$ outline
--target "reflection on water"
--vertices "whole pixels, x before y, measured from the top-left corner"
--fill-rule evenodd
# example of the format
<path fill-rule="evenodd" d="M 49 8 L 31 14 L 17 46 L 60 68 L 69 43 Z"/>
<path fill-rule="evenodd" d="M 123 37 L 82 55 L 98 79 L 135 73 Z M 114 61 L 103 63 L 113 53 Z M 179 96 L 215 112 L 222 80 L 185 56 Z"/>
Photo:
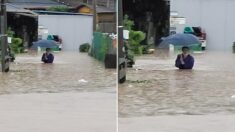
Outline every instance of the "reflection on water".
<path fill-rule="evenodd" d="M 235 89 L 235 54 L 225 53 L 208 53 L 194 54 L 195 60 L 195 66 L 193 70 L 179 70 L 174 67 L 174 63 L 176 55 L 167 55 L 162 53 L 160 54 L 150 55 L 139 57 L 134 68 L 128 70 L 126 83 L 119 86 L 119 116 L 122 117 L 148 116 L 169 115 L 177 115 L 181 114 L 188 115 L 199 115 L 220 113 L 221 114 L 228 114 L 235 113 Z"/>
<path fill-rule="evenodd" d="M 83 91 L 94 91 L 115 92 L 115 83 L 116 77 L 114 69 L 104 69 L 103 64 L 90 57 L 86 54 L 76 53 L 66 53 L 62 52 L 60 53 L 55 53 L 55 59 L 54 64 L 44 64 L 40 62 L 41 54 L 25 54 L 17 56 L 16 60 L 11 66 L 11 71 L 8 73 L 0 73 L 0 94 L 19 93 L 25 93 L 38 92 L 36 93 L 45 92 L 60 92 Z"/>

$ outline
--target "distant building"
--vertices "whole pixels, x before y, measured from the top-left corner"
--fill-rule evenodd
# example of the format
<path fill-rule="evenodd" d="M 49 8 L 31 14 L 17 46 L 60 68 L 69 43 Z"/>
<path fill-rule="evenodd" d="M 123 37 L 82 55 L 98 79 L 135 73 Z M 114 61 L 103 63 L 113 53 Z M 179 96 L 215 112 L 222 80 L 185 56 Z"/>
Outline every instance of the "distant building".
<path fill-rule="evenodd" d="M 234 17 L 235 7 L 234 9 L 235 1 L 233 0 L 171 0 L 170 4 L 171 6 L 171 12 L 175 12 L 173 13 L 178 16 L 185 19 L 185 23 L 181 24 L 176 27 L 178 32 L 183 32 L 183 27 L 187 26 L 192 27 L 196 27 L 200 26 L 201 28 L 205 30 L 206 34 L 207 44 L 207 48 L 208 50 L 217 51 L 231 51 L 232 53 L 232 46 L 234 41 L 235 43 L 235 36 L 234 38 L 235 30 L 235 15 Z"/>
<path fill-rule="evenodd" d="M 15 36 L 18 37 L 23 38 L 23 42 L 25 49 L 31 46 L 33 41 L 37 41 L 39 36 L 41 38 L 46 39 L 48 35 L 59 35 L 62 39 L 63 49 L 69 51 L 74 51 L 78 50 L 79 45 L 86 43 L 91 43 L 92 37 L 92 29 L 93 23 L 92 25 L 93 16 L 90 14 L 81 14 L 77 13 L 65 12 L 47 11 L 46 9 L 50 7 L 57 6 L 67 6 L 63 4 L 56 2 L 52 0 L 43 0 L 45 1 L 37 0 L 8 0 L 7 4 L 8 27 L 11 27 L 12 30 L 15 31 Z"/>
<path fill-rule="evenodd" d="M 107 7 L 108 8 L 113 9 L 117 8 L 115 7 L 116 3 L 115 4 L 116 0 L 96 0 L 97 2 L 97 6 Z M 64 3 L 65 4 L 72 5 L 76 4 L 75 5 L 78 3 L 84 3 L 90 5 L 92 5 L 93 0 L 56 0 L 55 1 Z"/>
<path fill-rule="evenodd" d="M 42 0 L 44 1 L 38 0 L 7 0 L 7 9 L 8 23 L 8 27 L 12 27 L 10 28 L 15 31 L 15 36 L 23 39 L 23 43 L 25 48 L 29 47 L 32 43 L 32 42 L 37 40 L 38 38 L 38 17 L 36 13 L 28 9 L 35 8 L 47 8 L 53 6 L 63 6 L 63 4 L 50 0 Z"/>
<path fill-rule="evenodd" d="M 97 16 L 98 27 L 101 32 L 106 32 L 111 33 L 116 32 L 116 5 L 115 1 L 117 0 L 97 0 L 97 4 L 96 8 Z M 93 14 L 93 5 L 92 0 L 56 0 L 70 7 L 73 7 L 70 9 L 74 12 L 79 13 L 84 13 Z"/>

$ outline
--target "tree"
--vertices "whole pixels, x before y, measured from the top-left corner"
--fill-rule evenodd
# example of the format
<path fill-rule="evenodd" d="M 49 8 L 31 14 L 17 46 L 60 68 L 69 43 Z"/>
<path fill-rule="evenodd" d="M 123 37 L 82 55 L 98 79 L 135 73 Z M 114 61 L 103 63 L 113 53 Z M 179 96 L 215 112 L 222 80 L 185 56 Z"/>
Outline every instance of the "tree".
<path fill-rule="evenodd" d="M 129 50 L 130 54 L 132 51 L 133 53 L 138 55 L 142 54 L 143 50 L 143 46 L 140 43 L 144 40 L 146 36 L 144 32 L 140 31 L 137 31 L 133 30 L 134 22 L 135 21 L 130 20 L 128 15 L 125 15 L 124 18 L 123 25 L 124 23 L 124 28 L 125 30 L 129 30 L 129 38 L 128 42 L 127 47 L 130 51 Z"/>

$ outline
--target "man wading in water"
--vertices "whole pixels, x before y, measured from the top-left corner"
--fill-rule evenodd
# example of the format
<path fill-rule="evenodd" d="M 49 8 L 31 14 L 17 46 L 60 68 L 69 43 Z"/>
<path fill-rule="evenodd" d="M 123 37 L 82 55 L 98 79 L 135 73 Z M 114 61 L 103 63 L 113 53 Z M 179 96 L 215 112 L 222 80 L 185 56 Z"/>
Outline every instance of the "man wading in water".
<path fill-rule="evenodd" d="M 178 55 L 176 60 L 175 62 L 175 66 L 179 68 L 180 69 L 192 69 L 194 65 L 194 60 L 193 55 L 192 57 L 189 53 L 189 47 L 184 46 L 183 48 L 182 46 L 182 54 L 180 54 Z"/>
<path fill-rule="evenodd" d="M 54 55 L 50 52 L 52 50 L 50 48 L 46 48 L 46 53 L 43 54 L 41 60 L 42 61 L 45 63 L 53 63 L 54 59 Z"/>

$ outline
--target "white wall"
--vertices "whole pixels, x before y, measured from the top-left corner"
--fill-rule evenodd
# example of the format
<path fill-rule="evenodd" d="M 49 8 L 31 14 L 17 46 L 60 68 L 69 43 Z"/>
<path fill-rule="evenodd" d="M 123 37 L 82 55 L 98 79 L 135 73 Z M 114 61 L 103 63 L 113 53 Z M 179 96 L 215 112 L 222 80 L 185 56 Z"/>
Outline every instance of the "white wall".
<path fill-rule="evenodd" d="M 232 50 L 232 46 L 234 41 L 235 41 L 235 14 L 234 16 L 235 8 L 235 0 L 171 0 L 171 11 L 177 11 L 179 15 L 186 18 L 186 25 L 184 26 L 200 26 L 205 29 L 205 30 L 207 34 L 207 46 L 208 50 L 223 51 L 225 51 Z"/>
<path fill-rule="evenodd" d="M 63 42 L 63 50 L 68 51 L 78 51 L 80 45 L 84 43 L 90 43 L 91 45 L 93 33 L 93 27 L 92 29 L 93 23 L 93 18 L 92 16 L 80 15 L 39 15 L 39 21 L 38 19 L 39 26 L 43 26 L 43 27 L 48 29 L 49 34 L 59 35 L 62 38 Z"/>

